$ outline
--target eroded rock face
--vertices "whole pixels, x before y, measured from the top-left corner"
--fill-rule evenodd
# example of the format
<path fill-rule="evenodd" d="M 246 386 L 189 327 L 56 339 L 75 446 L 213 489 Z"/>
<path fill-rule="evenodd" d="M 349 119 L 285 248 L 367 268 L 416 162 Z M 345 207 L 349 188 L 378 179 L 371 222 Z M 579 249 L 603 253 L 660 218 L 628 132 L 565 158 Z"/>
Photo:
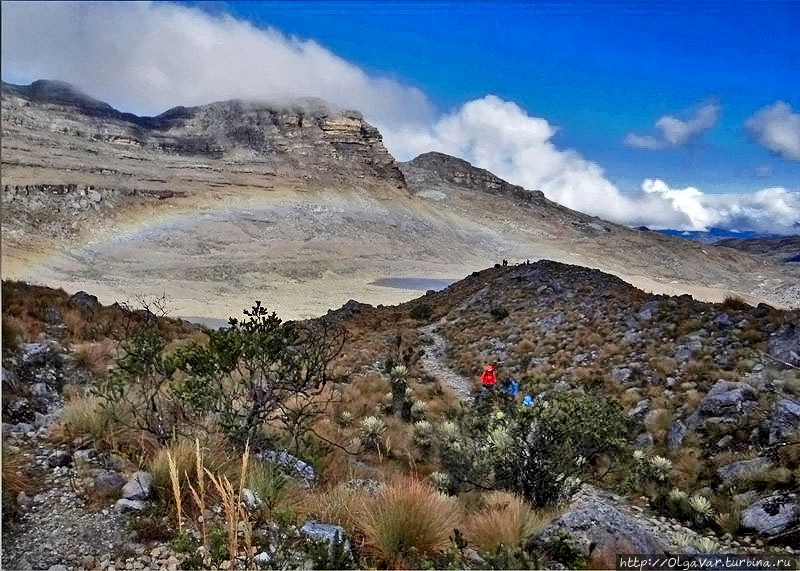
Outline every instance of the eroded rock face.
<path fill-rule="evenodd" d="M 44 134 L 54 131 L 91 142 L 107 143 L 131 153 L 158 153 L 234 160 L 242 166 L 249 162 L 268 163 L 274 174 L 305 172 L 307 177 L 316 174 L 335 175 L 347 178 L 373 176 L 392 181 L 400 188 L 405 188 L 404 177 L 383 144 L 381 134 L 357 112 L 338 110 L 318 99 L 298 99 L 289 103 L 231 100 L 194 107 L 176 107 L 154 117 L 142 117 L 117 111 L 107 104 L 87 96 L 68 84 L 50 81 L 38 81 L 26 87 L 2 83 L 3 119 L 3 135 L 14 135 L 23 129 Z M 90 194 L 88 203 L 95 202 Z M 57 184 L 58 188 L 70 186 Z"/>
<path fill-rule="evenodd" d="M 767 537 L 777 536 L 800 522 L 800 500 L 779 493 L 759 501 L 742 511 L 741 522 L 743 528 L 752 530 Z"/>

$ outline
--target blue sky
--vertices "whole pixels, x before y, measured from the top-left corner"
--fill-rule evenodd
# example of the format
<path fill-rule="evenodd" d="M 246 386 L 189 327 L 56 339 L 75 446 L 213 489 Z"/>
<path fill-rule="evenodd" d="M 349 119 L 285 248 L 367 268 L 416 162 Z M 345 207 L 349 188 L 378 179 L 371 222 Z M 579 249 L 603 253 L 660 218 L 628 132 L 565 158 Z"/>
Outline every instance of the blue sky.
<path fill-rule="evenodd" d="M 780 159 L 751 141 L 742 124 L 756 110 L 781 99 L 800 109 L 800 3 L 742 2 L 547 2 L 537 3 L 429 2 L 324 2 L 233 2 L 196 4 L 212 13 L 227 12 L 262 26 L 273 26 L 290 35 L 314 39 L 337 54 L 374 74 L 387 75 L 423 90 L 439 110 L 448 110 L 489 93 L 515 102 L 530 113 L 547 119 L 561 129 L 553 140 L 603 165 L 610 179 L 624 188 L 638 187 L 644 177 L 668 177 L 676 186 L 702 185 L 710 191 L 747 191 L 763 177 L 770 183 L 799 187 L 800 164 Z M 621 144 L 627 132 L 652 132 L 655 121 L 665 115 L 687 115 L 705 102 L 716 101 L 723 107 L 718 125 L 683 148 L 655 152 L 630 148 Z"/>
<path fill-rule="evenodd" d="M 44 76 L 67 80 L 124 110 L 153 114 L 177 104 L 197 104 L 230 97 L 267 97 L 320 96 L 339 106 L 356 107 L 381 128 L 388 147 L 401 160 L 428 149 L 453 153 L 572 207 L 622 222 L 698 229 L 716 224 L 736 228 L 777 226 L 796 233 L 800 209 L 800 89 L 800 2 L 508 2 L 199 2 L 143 4 L 3 4 L 3 79 L 26 82 Z"/>

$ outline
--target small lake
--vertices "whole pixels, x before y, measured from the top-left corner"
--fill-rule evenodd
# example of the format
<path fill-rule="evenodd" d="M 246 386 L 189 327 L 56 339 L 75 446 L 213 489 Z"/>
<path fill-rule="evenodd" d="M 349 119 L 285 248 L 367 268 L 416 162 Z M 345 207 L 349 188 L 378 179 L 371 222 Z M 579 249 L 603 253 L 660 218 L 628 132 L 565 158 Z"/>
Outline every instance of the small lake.
<path fill-rule="evenodd" d="M 439 291 L 460 280 L 457 279 L 439 279 L 427 278 L 405 277 L 390 277 L 377 279 L 369 284 L 371 285 L 399 289 L 426 291 L 430 290 Z"/>
<path fill-rule="evenodd" d="M 179 316 L 179 318 L 194 324 L 201 325 L 210 329 L 217 329 L 229 326 L 228 320 L 226 320 L 208 317 L 194 316 Z"/>

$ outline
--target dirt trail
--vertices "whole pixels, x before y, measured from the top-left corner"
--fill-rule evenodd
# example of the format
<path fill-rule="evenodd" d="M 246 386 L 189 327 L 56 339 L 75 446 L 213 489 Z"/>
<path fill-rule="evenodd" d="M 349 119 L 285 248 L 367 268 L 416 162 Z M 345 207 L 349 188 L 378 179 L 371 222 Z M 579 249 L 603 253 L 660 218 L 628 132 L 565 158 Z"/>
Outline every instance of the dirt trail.
<path fill-rule="evenodd" d="M 471 383 L 468 379 L 452 370 L 446 363 L 446 341 L 438 331 L 443 322 L 439 321 L 419 329 L 425 346 L 424 354 L 420 361 L 425 372 L 435 377 L 448 387 L 457 395 L 459 399 L 467 403 L 472 402 L 471 389 Z"/>

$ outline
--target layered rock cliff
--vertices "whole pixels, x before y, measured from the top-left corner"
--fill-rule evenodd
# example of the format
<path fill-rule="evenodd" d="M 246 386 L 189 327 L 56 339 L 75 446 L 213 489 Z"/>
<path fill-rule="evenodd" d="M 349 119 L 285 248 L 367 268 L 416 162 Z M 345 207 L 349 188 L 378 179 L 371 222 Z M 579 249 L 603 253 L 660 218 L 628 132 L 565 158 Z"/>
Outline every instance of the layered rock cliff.
<path fill-rule="evenodd" d="M 121 112 L 61 82 L 37 81 L 26 87 L 2 83 L 2 102 L 4 150 L 3 165 L 37 166 L 28 163 L 43 163 L 42 157 L 31 157 L 24 142 L 73 148 L 94 145 L 93 153 L 124 154 L 130 158 L 146 160 L 154 153 L 215 160 L 237 165 L 256 164 L 255 170 L 267 169 L 264 174 L 296 176 L 301 172 L 305 177 L 358 178 L 375 177 L 403 189 L 405 179 L 383 144 L 381 134 L 357 112 L 334 109 L 322 101 L 313 99 L 294 100 L 290 103 L 232 100 L 195 107 L 177 107 L 155 117 L 143 117 Z M 53 135 L 69 140 L 57 144 Z M 36 183 L 59 183 L 72 181 L 40 181 Z M 28 181 L 4 180 L 6 184 Z M 97 143 L 111 145 L 104 148 Z"/>

